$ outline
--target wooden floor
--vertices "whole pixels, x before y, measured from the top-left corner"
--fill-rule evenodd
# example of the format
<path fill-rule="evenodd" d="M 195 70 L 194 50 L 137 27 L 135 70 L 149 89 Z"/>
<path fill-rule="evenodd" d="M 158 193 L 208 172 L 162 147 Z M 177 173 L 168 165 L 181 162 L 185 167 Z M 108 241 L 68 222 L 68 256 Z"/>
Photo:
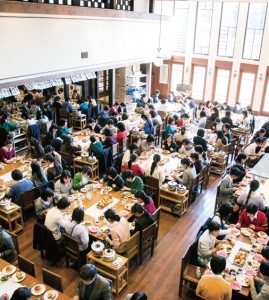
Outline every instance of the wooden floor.
<path fill-rule="evenodd" d="M 114 294 L 112 299 L 124 299 L 127 293 L 132 293 L 136 291 L 143 291 L 147 294 L 149 299 L 162 300 L 191 299 L 185 296 L 181 299 L 178 295 L 178 287 L 181 262 L 181 258 L 189 244 L 192 243 L 199 228 L 213 212 L 215 199 L 216 187 L 220 178 L 211 174 L 208 188 L 199 197 L 184 216 L 180 218 L 168 213 L 162 212 L 161 217 L 159 235 L 156 245 L 154 256 L 146 260 L 142 266 L 135 267 L 129 274 L 129 285 L 117 298 Z M 25 228 L 19 236 L 21 254 L 35 263 L 36 275 L 40 280 L 42 276 L 41 270 L 43 266 L 63 277 L 64 293 L 70 297 L 74 295 L 75 288 L 78 278 L 78 272 L 71 268 L 67 269 L 64 264 L 64 258 L 57 267 L 51 267 L 46 259 L 42 260 L 38 251 L 32 248 L 32 239 L 33 225 L 36 219 L 33 218 L 26 220 Z"/>

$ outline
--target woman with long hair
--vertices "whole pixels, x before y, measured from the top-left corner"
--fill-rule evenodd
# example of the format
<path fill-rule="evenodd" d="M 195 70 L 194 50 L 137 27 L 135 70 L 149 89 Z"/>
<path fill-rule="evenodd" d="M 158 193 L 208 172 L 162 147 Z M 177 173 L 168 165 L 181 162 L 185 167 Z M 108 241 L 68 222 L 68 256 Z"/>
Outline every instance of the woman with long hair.
<path fill-rule="evenodd" d="M 204 152 L 203 147 L 200 145 L 196 145 L 194 149 L 197 154 L 198 152 L 199 157 L 201 160 L 204 166 L 208 164 L 208 158 L 206 152 Z"/>
<path fill-rule="evenodd" d="M 39 144 L 38 140 L 32 137 L 30 140 L 30 146 L 26 151 L 25 158 L 27 158 L 30 154 L 31 159 L 42 159 L 44 157 L 45 153 L 43 147 Z"/>
<path fill-rule="evenodd" d="M 47 175 L 45 173 L 41 168 L 40 164 L 37 162 L 32 162 L 31 165 L 32 173 L 31 182 L 32 180 L 35 186 L 35 187 L 39 187 L 48 183 Z"/>
<path fill-rule="evenodd" d="M 67 153 L 71 155 L 75 155 L 79 156 L 81 153 L 82 148 L 81 147 L 80 145 L 75 146 L 73 143 L 73 137 L 68 135 L 63 135 L 60 137 L 64 140 L 64 144 L 61 147 L 61 151 Z"/>
<path fill-rule="evenodd" d="M 173 176 L 178 182 L 185 186 L 187 190 L 191 190 L 192 186 L 193 180 L 196 176 L 196 171 L 190 159 L 188 158 L 183 158 L 181 161 L 181 166 L 183 170 L 182 178 L 175 174 Z"/>
<path fill-rule="evenodd" d="M 145 133 L 146 134 L 153 134 L 154 132 L 154 126 L 152 121 L 147 115 L 143 114 L 142 113 L 141 117 L 144 122 L 144 125 L 143 129 Z"/>
<path fill-rule="evenodd" d="M 217 130 L 217 138 L 215 143 L 214 144 L 215 149 L 216 147 L 216 151 L 220 151 L 225 150 L 225 148 L 228 144 L 228 140 L 226 136 L 224 135 L 223 131 L 219 130 L 218 132 Z"/>
<path fill-rule="evenodd" d="M 116 214 L 116 213 L 113 209 L 109 209 L 105 211 L 104 215 L 107 220 L 111 225 L 110 230 L 111 240 L 106 233 L 103 234 L 103 238 L 111 245 L 112 245 L 117 253 L 125 253 L 126 251 L 126 244 L 127 242 L 130 238 L 130 231 L 128 223 L 127 219 Z"/>
<path fill-rule="evenodd" d="M 124 170 L 127 171 L 127 170 L 131 170 L 133 171 L 135 176 L 140 176 L 138 177 L 144 178 L 145 173 L 141 167 L 138 162 L 138 155 L 134 153 L 132 155 L 131 153 L 130 159 L 126 165 L 124 166 Z"/>
<path fill-rule="evenodd" d="M 72 187 L 73 182 L 71 174 L 69 170 L 64 170 L 61 175 L 60 180 L 56 181 L 55 186 L 55 192 L 56 194 L 60 194 L 62 197 L 67 196 L 74 193 L 74 191 Z"/>
<path fill-rule="evenodd" d="M 243 111 L 242 114 L 243 117 L 241 123 L 245 128 L 249 128 L 250 126 L 250 120 L 248 114 L 248 112 L 247 111 Z"/>
<path fill-rule="evenodd" d="M 131 154 L 136 153 L 137 153 L 139 149 L 139 145 L 135 143 L 134 143 L 129 146 L 129 147 L 124 153 L 122 160 L 122 167 L 123 167 L 127 164 L 130 159 Z"/>
<path fill-rule="evenodd" d="M 144 209 L 148 211 L 151 214 L 153 214 L 156 210 L 154 202 L 152 198 L 146 195 L 146 193 L 142 190 L 135 192 L 135 197 L 139 203 L 143 204 Z"/>
<path fill-rule="evenodd" d="M 213 107 L 211 110 L 211 114 L 209 118 L 210 121 L 215 121 L 218 117 L 219 119 L 219 112 L 217 108 L 218 107 Z"/>
<path fill-rule="evenodd" d="M 170 134 L 168 134 L 164 143 L 162 146 L 162 150 L 163 149 L 167 151 L 173 152 L 177 152 L 178 148 L 176 143 L 174 141 L 174 137 Z"/>
<path fill-rule="evenodd" d="M 155 178 L 159 180 L 159 185 L 161 186 L 165 180 L 165 177 L 163 168 L 159 166 L 159 162 L 161 161 L 161 157 L 159 154 L 155 154 L 153 157 L 153 162 L 147 166 L 145 173 L 146 176 L 150 176 Z"/>
<path fill-rule="evenodd" d="M 123 141 L 127 139 L 128 133 L 125 128 L 125 124 L 122 122 L 118 122 L 116 126 L 117 126 L 118 130 L 117 137 L 117 141 L 119 144 L 119 151 L 122 152 L 123 146 Z"/>
<path fill-rule="evenodd" d="M 176 142 L 182 143 L 185 138 L 186 140 L 186 130 L 187 130 L 185 126 L 183 126 L 179 129 L 181 130 L 175 134 L 174 137 Z"/>

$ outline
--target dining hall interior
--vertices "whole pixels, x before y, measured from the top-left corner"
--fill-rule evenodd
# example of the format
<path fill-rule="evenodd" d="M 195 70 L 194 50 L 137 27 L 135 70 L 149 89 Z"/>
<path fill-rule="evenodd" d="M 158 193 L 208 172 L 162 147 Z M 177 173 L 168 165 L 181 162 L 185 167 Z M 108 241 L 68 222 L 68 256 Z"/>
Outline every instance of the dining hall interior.
<path fill-rule="evenodd" d="M 0 300 L 29 299 L 117 300 L 234 299 L 269 299 L 269 172 L 269 33 L 268 0 L 211 1 L 177 0 L 0 0 L 0 272 Z"/>

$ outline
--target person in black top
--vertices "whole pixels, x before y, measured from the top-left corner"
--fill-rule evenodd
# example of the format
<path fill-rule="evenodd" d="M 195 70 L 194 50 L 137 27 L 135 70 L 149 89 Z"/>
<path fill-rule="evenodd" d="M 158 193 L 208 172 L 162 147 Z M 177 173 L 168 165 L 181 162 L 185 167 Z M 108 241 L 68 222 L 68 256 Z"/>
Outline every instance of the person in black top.
<path fill-rule="evenodd" d="M 222 118 L 221 121 L 224 125 L 226 123 L 230 124 L 231 129 L 233 126 L 233 122 L 231 118 L 231 113 L 228 109 L 225 114 L 225 117 Z"/>
<path fill-rule="evenodd" d="M 45 141 L 46 145 L 50 145 L 52 140 L 56 138 L 57 138 L 57 134 L 58 126 L 54 124 L 52 125 L 51 126 L 48 133 L 46 135 L 46 139 Z"/>
<path fill-rule="evenodd" d="M 162 146 L 162 149 L 172 152 L 177 152 L 178 150 L 177 144 L 174 141 L 174 139 L 172 135 L 170 134 L 168 134 L 164 143 Z"/>
<path fill-rule="evenodd" d="M 200 174 L 200 173 L 203 168 L 203 164 L 200 158 L 199 159 L 199 154 L 195 152 L 196 153 L 191 153 L 190 158 L 191 156 L 191 161 L 192 161 L 196 171 L 196 174 Z"/>
<path fill-rule="evenodd" d="M 233 110 L 233 113 L 237 114 L 241 114 L 243 111 L 243 109 L 240 103 L 241 102 L 237 102 Z"/>
<path fill-rule="evenodd" d="M 197 137 L 196 135 L 193 139 L 193 143 L 196 145 L 200 145 L 202 146 L 204 151 L 207 151 L 208 146 L 208 142 L 204 139 L 205 130 L 201 128 L 199 128 L 197 132 Z"/>
<path fill-rule="evenodd" d="M 104 176 L 103 180 L 100 181 L 106 183 L 107 181 L 107 185 L 113 188 L 113 190 L 118 191 L 122 189 L 124 185 L 124 181 L 122 177 L 120 176 L 115 168 L 111 167 L 107 170 L 106 176 Z"/>
<path fill-rule="evenodd" d="M 100 133 L 101 131 L 101 127 L 98 123 L 97 124 L 93 118 L 88 118 L 87 123 L 86 129 L 87 128 L 91 129 L 90 130 L 95 132 L 96 133 Z"/>
<path fill-rule="evenodd" d="M 221 109 L 228 111 L 231 111 L 231 108 L 225 101 L 222 105 Z"/>
<path fill-rule="evenodd" d="M 211 109 L 212 113 L 209 118 L 210 121 L 215 121 L 219 116 L 219 112 L 217 108 L 215 107 L 214 107 Z"/>
<path fill-rule="evenodd" d="M 256 139 L 257 138 L 259 137 L 260 138 L 264 137 L 266 134 L 266 130 L 265 128 L 261 128 L 260 130 L 256 132 L 251 140 L 251 142 L 254 142 Z"/>
<path fill-rule="evenodd" d="M 160 92 L 159 90 L 155 90 L 154 94 L 151 96 L 153 100 L 153 103 L 158 103 L 159 102 L 159 98 Z"/>
<path fill-rule="evenodd" d="M 15 248 L 11 235 L 2 229 L 0 229 L 0 257 L 8 262 L 12 262 L 13 258 L 14 260 L 16 256 L 16 252 Z"/>
<path fill-rule="evenodd" d="M 135 216 L 135 220 L 134 222 L 135 224 L 135 228 L 130 231 L 132 236 L 133 235 L 137 232 L 145 229 L 149 226 L 154 223 L 152 216 L 148 211 L 144 210 L 143 206 L 137 203 L 136 203 L 132 206 L 131 211 Z"/>

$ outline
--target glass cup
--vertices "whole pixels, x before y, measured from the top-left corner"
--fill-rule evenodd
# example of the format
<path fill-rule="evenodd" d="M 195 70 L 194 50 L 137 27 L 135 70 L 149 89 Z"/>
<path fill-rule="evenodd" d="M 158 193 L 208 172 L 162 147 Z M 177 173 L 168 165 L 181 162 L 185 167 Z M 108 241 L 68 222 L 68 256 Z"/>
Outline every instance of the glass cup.
<path fill-rule="evenodd" d="M 126 201 L 124 200 L 121 201 L 122 206 L 125 206 L 126 205 Z"/>
<path fill-rule="evenodd" d="M 234 245 L 236 243 L 236 239 L 234 237 L 231 241 L 232 244 Z"/>

